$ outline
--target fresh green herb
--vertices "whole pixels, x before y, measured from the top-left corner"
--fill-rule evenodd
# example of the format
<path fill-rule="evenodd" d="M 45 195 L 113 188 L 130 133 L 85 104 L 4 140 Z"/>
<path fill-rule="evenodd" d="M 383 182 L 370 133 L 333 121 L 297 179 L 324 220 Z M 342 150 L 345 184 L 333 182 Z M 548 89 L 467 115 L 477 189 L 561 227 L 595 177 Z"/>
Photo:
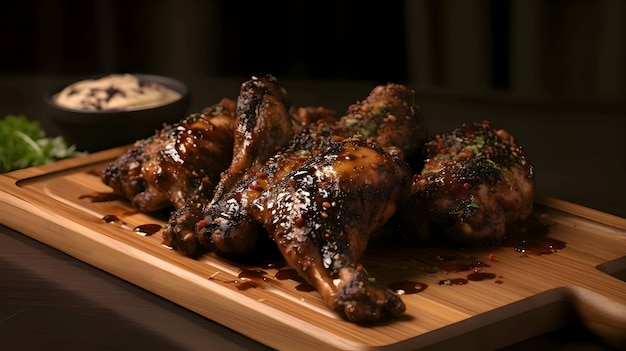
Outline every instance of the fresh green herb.
<path fill-rule="evenodd" d="M 465 204 L 465 206 L 457 209 L 458 210 L 453 210 L 449 212 L 450 215 L 463 216 L 469 211 L 473 209 L 477 209 L 481 207 L 477 204 L 473 202 L 468 202 L 470 203 Z"/>
<path fill-rule="evenodd" d="M 373 282 L 377 281 L 376 280 L 375 277 L 370 276 L 369 272 L 363 267 L 362 270 L 366 277 L 367 277 L 368 281 Z"/>
<path fill-rule="evenodd" d="M 359 122 L 359 120 L 351 118 L 346 118 L 344 122 L 346 126 L 351 127 L 356 126 Z"/>
<path fill-rule="evenodd" d="M 61 159 L 85 155 L 87 153 L 78 151 L 74 145 L 68 146 L 62 135 L 54 138 L 46 137 L 45 133 L 38 121 L 30 120 L 25 115 L 9 115 L 0 120 L 0 173 L 3 173 L 19 169 L 51 163 Z"/>
<path fill-rule="evenodd" d="M 493 168 L 500 171 L 502 170 L 500 166 L 497 163 L 490 159 L 486 159 L 487 163 Z"/>

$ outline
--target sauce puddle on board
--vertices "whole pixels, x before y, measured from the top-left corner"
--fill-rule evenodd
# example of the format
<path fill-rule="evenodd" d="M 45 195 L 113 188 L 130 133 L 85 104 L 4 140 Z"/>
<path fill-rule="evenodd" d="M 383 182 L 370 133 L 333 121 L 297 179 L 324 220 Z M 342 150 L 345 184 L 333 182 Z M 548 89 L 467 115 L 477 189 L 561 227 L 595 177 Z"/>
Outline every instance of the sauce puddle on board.
<path fill-rule="evenodd" d="M 163 228 L 161 225 L 153 223 L 149 223 L 145 224 L 139 225 L 133 228 L 133 232 L 145 236 L 150 236 L 156 233 L 162 229 Z"/>
<path fill-rule="evenodd" d="M 422 292 L 427 289 L 428 285 L 423 283 L 407 280 L 403 281 L 393 282 L 388 284 L 388 288 L 397 293 L 401 295 L 414 294 Z"/>
<path fill-rule="evenodd" d="M 449 273 L 471 271 L 465 278 L 459 277 L 438 280 L 438 285 L 466 285 L 470 282 L 475 282 L 493 280 L 497 284 L 504 284 L 501 279 L 495 280 L 497 274 L 479 271 L 491 265 L 485 262 L 495 262 L 495 254 L 490 254 L 488 259 L 484 261 L 472 256 L 463 255 L 463 248 L 433 247 L 422 247 L 414 249 L 409 256 L 409 262 L 416 264 L 419 271 L 430 273 L 444 271 Z M 286 280 L 291 280 L 297 283 L 295 290 L 305 292 L 316 292 L 315 288 L 309 284 L 292 268 L 283 268 L 287 265 L 282 257 L 276 255 L 276 247 L 272 246 L 272 250 L 258 250 L 256 254 L 250 255 L 248 264 L 252 263 L 261 269 L 242 269 L 235 280 L 221 282 L 226 283 L 234 283 L 238 290 L 245 290 L 259 287 L 265 283 Z M 501 248 L 508 247 L 519 253 L 537 255 L 553 254 L 565 248 L 566 243 L 557 239 L 547 237 L 548 231 L 543 227 L 535 226 L 533 230 L 524 230 L 514 233 L 497 247 Z M 409 279 L 392 282 L 387 285 L 389 289 L 401 295 L 419 294 L 428 288 L 428 284 L 411 280 Z M 120 196 L 114 193 L 98 192 L 97 193 L 79 196 L 80 199 L 91 199 L 91 202 L 108 202 L 120 200 Z M 154 223 L 145 223 L 133 227 L 132 231 L 143 236 L 151 236 L 163 229 L 162 225 Z M 118 224 L 121 228 L 128 225 L 116 215 L 110 214 L 102 218 L 103 222 Z M 273 279 L 262 269 L 277 269 Z M 269 252 L 274 254 L 265 255 Z"/>

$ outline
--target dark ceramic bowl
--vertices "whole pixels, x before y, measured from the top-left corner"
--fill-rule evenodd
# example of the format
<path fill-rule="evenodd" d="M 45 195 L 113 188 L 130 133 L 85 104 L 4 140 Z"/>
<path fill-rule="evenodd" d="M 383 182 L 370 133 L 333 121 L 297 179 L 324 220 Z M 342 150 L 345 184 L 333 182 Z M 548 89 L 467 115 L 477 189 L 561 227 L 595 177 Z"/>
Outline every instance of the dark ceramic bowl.
<path fill-rule="evenodd" d="M 76 145 L 78 150 L 93 152 L 108 149 L 113 147 L 131 144 L 138 140 L 150 137 L 155 131 L 163 128 L 164 123 L 174 123 L 186 116 L 189 103 L 189 93 L 186 85 L 177 80 L 162 76 L 143 74 L 133 74 L 141 80 L 157 83 L 177 91 L 181 95 L 180 99 L 167 104 L 149 108 L 132 110 L 83 110 L 64 107 L 59 105 L 53 100 L 53 96 L 74 82 L 69 82 L 50 91 L 45 97 L 48 108 L 48 117 L 69 145 Z M 100 77 L 89 77 L 88 79 Z"/>

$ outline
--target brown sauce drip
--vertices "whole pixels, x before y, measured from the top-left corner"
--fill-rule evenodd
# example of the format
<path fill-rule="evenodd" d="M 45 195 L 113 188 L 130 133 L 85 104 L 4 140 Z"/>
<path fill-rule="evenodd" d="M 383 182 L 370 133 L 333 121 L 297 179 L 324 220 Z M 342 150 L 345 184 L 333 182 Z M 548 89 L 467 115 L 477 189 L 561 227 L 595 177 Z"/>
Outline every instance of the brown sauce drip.
<path fill-rule="evenodd" d="M 238 281 L 234 281 L 235 285 L 235 287 L 239 290 L 247 290 L 251 288 L 255 288 L 258 287 L 258 283 L 254 281 L 250 280 L 242 280 Z"/>
<path fill-rule="evenodd" d="M 464 285 L 468 284 L 469 280 L 464 278 L 454 278 L 452 279 L 447 279 L 441 280 L 437 283 L 440 285 Z"/>
<path fill-rule="evenodd" d="M 117 216 L 112 214 L 109 214 L 104 216 L 103 215 L 102 220 L 106 223 L 113 223 L 118 225 L 121 227 L 125 226 L 128 224 L 125 222 Z"/>
<path fill-rule="evenodd" d="M 267 272 L 261 270 L 257 270 L 243 269 L 238 275 L 238 279 L 230 282 L 235 284 L 235 287 L 239 290 L 247 290 L 251 288 L 255 288 L 259 287 L 263 283 L 268 281 Z"/>
<path fill-rule="evenodd" d="M 422 256 L 417 260 L 426 265 L 420 268 L 424 272 L 435 273 L 441 270 L 449 272 L 456 272 L 471 271 L 481 267 L 489 267 L 489 264 L 474 257 L 469 257 L 447 250 L 440 249 L 436 252 L 432 252 Z"/>
<path fill-rule="evenodd" d="M 102 220 L 107 223 L 120 223 L 121 221 L 121 220 L 118 216 L 110 214 L 108 215 L 103 216 Z"/>
<path fill-rule="evenodd" d="M 317 290 L 313 286 L 307 283 L 303 277 L 301 277 L 295 269 L 288 268 L 286 269 L 281 269 L 275 273 L 275 278 L 278 280 L 290 280 L 301 283 L 295 287 L 296 290 L 304 292 L 312 292 Z"/>
<path fill-rule="evenodd" d="M 399 294 L 413 294 L 423 292 L 429 286 L 426 284 L 408 280 L 404 281 L 393 282 L 388 285 L 389 289 L 390 289 Z"/>
<path fill-rule="evenodd" d="M 467 278 L 470 281 L 479 281 L 495 279 L 496 277 L 497 276 L 493 273 L 483 272 L 475 272 L 468 275 Z"/>
<path fill-rule="evenodd" d="M 79 199 L 83 199 L 87 198 L 92 200 L 90 201 L 94 203 L 99 202 L 109 202 L 118 200 L 122 199 L 122 197 L 112 192 L 110 193 L 98 192 L 98 193 L 79 196 Z"/>
<path fill-rule="evenodd" d="M 162 225 L 149 223 L 145 224 L 139 225 L 133 228 L 133 232 L 137 233 L 144 236 L 150 236 L 156 233 L 162 229 Z"/>
<path fill-rule="evenodd" d="M 450 272 L 456 272 L 469 271 L 475 269 L 479 267 L 488 267 L 489 265 L 481 261 L 476 260 L 472 258 L 467 258 L 469 259 L 461 260 L 445 261 L 438 265 L 440 269 Z"/>
<path fill-rule="evenodd" d="M 238 278 L 242 278 L 247 279 L 261 281 L 267 281 L 268 279 L 267 274 L 268 273 L 262 270 L 252 270 L 244 269 L 238 274 Z"/>
<path fill-rule="evenodd" d="M 301 283 L 295 287 L 296 290 L 304 292 L 312 292 L 317 290 L 314 287 L 307 283 Z"/>
<path fill-rule="evenodd" d="M 547 254 L 551 254 L 563 249 L 566 247 L 566 243 L 562 241 L 556 239 L 548 238 L 543 238 L 539 239 L 526 239 L 514 246 L 514 250 L 519 253 L 540 255 Z"/>
<path fill-rule="evenodd" d="M 275 277 L 276 279 L 281 280 L 291 280 L 299 282 L 303 282 L 304 280 L 297 272 L 295 269 L 287 268 L 289 269 L 282 269 L 276 272 Z"/>

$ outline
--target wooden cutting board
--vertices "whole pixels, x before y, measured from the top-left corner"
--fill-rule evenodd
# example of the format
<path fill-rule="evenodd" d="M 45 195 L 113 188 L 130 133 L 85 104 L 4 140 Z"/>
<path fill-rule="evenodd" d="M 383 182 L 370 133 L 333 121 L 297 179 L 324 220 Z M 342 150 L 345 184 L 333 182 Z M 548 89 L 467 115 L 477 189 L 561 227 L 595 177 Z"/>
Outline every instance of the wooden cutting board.
<path fill-rule="evenodd" d="M 626 341 L 626 220 L 621 218 L 552 198 L 537 198 L 536 215 L 547 227 L 546 241 L 565 245 L 551 253 L 538 254 L 527 241 L 526 253 L 521 245 L 478 250 L 450 249 L 420 246 L 377 245 L 367 253 L 365 263 L 369 273 L 383 284 L 402 284 L 407 293 L 402 296 L 408 310 L 405 318 L 371 326 L 360 326 L 344 321 L 326 308 L 317 292 L 302 290 L 299 282 L 289 279 L 277 279 L 289 272 L 285 267 L 251 262 L 243 264 L 208 253 L 195 261 L 161 245 L 161 232 L 142 236 L 134 229 L 143 226 L 145 233 L 164 224 L 168 213 L 149 215 L 136 212 L 127 202 L 113 197 L 111 189 L 100 181 L 97 172 L 123 152 L 125 146 L 82 157 L 0 175 L 0 223 L 161 296 L 274 348 L 375 350 L 444 349 L 454 346 L 478 350 L 499 348 L 562 327 L 573 315 L 613 346 L 625 348 Z"/>

